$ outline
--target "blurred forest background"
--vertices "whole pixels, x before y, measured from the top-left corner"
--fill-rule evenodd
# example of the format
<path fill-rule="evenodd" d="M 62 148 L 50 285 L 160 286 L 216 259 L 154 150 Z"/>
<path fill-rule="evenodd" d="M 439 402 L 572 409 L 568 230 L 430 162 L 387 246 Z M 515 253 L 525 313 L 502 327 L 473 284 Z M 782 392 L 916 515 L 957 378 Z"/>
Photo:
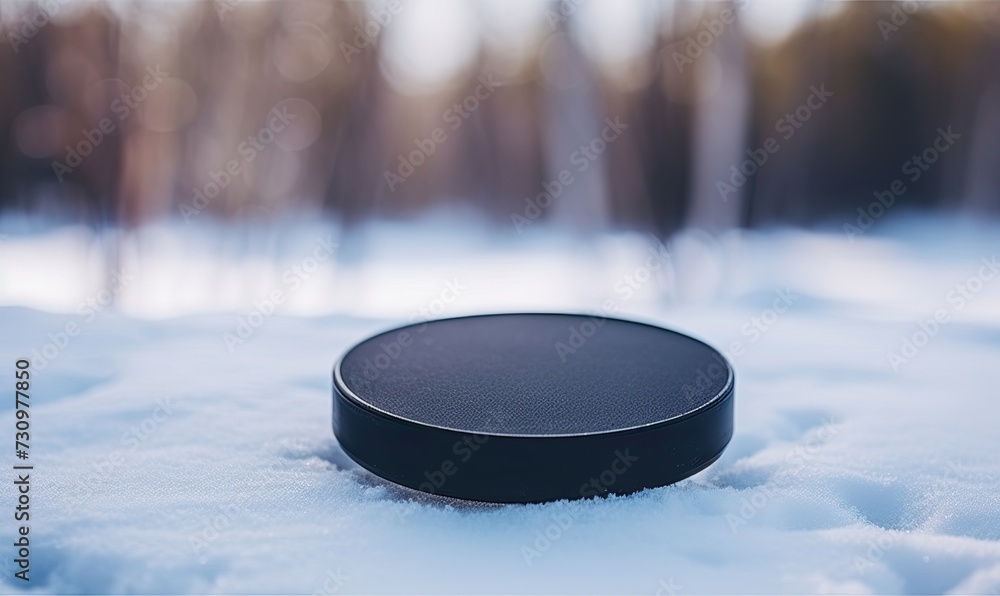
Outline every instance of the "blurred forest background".
<path fill-rule="evenodd" d="M 406 217 L 438 209 L 476 212 L 506 225 L 520 217 L 580 228 L 625 227 L 667 233 L 689 224 L 716 229 L 777 223 L 804 225 L 855 217 L 882 193 L 893 192 L 893 209 L 932 208 L 996 215 L 1000 198 L 1000 2 L 843 2 L 751 0 L 732 2 L 569 0 L 562 1 L 268 2 L 1 0 L 0 22 L 0 210 L 95 224 L 133 226 L 163 218 L 268 219 L 297 214 L 332 214 L 346 222 L 375 217 Z"/>

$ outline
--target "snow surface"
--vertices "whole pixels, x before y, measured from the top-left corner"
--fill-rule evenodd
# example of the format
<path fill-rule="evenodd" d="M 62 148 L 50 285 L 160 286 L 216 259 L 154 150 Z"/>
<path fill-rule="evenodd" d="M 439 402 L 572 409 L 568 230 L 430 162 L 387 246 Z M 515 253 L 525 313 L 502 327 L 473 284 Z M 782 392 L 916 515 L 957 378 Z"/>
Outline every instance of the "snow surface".
<path fill-rule="evenodd" d="M 641 277 L 650 239 L 626 232 L 582 239 L 539 231 L 514 239 L 508 233 L 387 224 L 352 236 L 314 226 L 273 237 L 271 257 L 210 247 L 220 234 L 165 225 L 127 239 L 119 259 L 135 278 L 93 320 L 75 309 L 111 274 L 92 255 L 106 240 L 75 228 L 25 232 L 17 225 L 0 226 L 1 363 L 6 371 L 75 322 L 81 331 L 44 366 L 37 359 L 32 366 L 32 582 L 11 579 L 14 493 L 9 470 L 0 492 L 4 535 L 2 591 L 196 593 L 807 593 L 1000 593 L 1000 274 L 979 284 L 969 281 L 1000 249 L 1000 227 L 949 220 L 908 219 L 877 223 L 878 228 L 850 241 L 841 229 L 710 235 L 688 231 L 671 243 L 649 280 L 623 292 L 626 276 Z M 564 309 L 596 313 L 609 298 L 620 315 L 689 331 L 728 352 L 737 372 L 737 433 L 723 457 L 706 471 L 673 486 L 604 499 L 523 506 L 477 504 L 427 496 L 389 484 L 354 466 L 338 447 L 330 427 L 330 369 L 351 343 L 433 308 L 449 280 L 466 288 L 440 315 L 485 311 Z M 230 352 L 223 337 L 272 289 L 287 291 L 290 299 Z M 329 231 L 338 250 L 293 293 L 280 274 L 312 254 L 313 240 Z M 895 371 L 889 357 L 939 309 L 948 317 L 923 347 Z M 13 399 L 4 399 L 1 430 L 14 436 Z M 794 296 L 786 312 L 771 316 L 780 289 Z M 979 288 L 959 307 L 955 295 L 960 283 Z"/>

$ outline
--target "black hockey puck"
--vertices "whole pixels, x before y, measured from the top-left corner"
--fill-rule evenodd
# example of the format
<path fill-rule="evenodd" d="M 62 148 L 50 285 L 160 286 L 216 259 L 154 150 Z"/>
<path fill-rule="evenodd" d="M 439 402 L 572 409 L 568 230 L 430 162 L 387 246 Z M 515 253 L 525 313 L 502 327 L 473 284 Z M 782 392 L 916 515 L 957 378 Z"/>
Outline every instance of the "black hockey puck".
<path fill-rule="evenodd" d="M 502 314 L 437 320 L 383 332 L 352 347 L 334 367 L 333 430 L 343 450 L 364 468 L 388 480 L 421 491 L 476 501 L 523 503 L 590 497 L 610 493 L 624 494 L 677 482 L 707 467 L 721 455 L 733 432 L 734 371 L 720 354 L 706 344 L 682 334 L 651 325 L 610 318 L 557 314 Z"/>

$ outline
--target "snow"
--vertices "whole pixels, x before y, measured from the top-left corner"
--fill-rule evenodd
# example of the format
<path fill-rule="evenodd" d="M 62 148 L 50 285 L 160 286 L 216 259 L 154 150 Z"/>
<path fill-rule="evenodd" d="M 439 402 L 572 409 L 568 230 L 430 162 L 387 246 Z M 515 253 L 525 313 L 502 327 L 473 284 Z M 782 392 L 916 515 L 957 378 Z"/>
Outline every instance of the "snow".
<path fill-rule="evenodd" d="M 40 350 L 32 365 L 31 583 L 12 579 L 12 546 L 5 547 L 2 591 L 185 593 L 842 593 L 1000 593 L 1000 398 L 1000 278 L 988 266 L 1000 247 L 996 225 L 927 217 L 881 221 L 863 236 L 850 239 L 836 226 L 821 231 L 686 232 L 662 249 L 638 233 L 607 233 L 591 239 L 543 229 L 521 236 L 468 223 L 383 224 L 347 234 L 335 225 L 301 224 L 231 239 L 219 230 L 164 224 L 124 237 L 117 268 L 100 265 L 108 236 L 70 227 L 29 231 L 17 222 L 0 225 L 0 363 L 11 372 L 14 361 Z M 737 431 L 724 456 L 709 469 L 682 483 L 629 496 L 525 506 L 470 503 L 427 496 L 387 483 L 355 466 L 338 447 L 330 427 L 330 370 L 335 359 L 356 340 L 416 317 L 519 310 L 599 312 L 609 300 L 617 314 L 687 331 L 726 351 L 737 371 Z M 293 289 L 283 274 L 306 261 L 327 235 L 338 247 Z M 240 342 L 225 341 L 276 289 L 286 299 Z M 14 537 L 12 471 L 0 492 L 5 541 Z M 100 290 L 119 269 L 134 277 L 103 307 Z M 0 428 L 14 436 L 13 400 L 6 399 Z M 452 303 L 443 303 L 441 289 L 450 282 L 465 288 Z M 906 338 L 922 347 L 902 352 Z"/>

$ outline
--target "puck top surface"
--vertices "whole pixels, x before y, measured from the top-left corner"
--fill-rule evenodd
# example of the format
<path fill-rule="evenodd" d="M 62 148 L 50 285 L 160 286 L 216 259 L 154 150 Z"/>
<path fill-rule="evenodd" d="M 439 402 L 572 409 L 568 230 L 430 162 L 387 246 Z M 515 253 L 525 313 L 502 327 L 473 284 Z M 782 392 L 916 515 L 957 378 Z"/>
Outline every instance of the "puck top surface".
<path fill-rule="evenodd" d="M 581 315 L 547 314 L 511 314 L 474 316 L 421 323 L 383 333 L 358 344 L 345 355 L 336 370 L 337 382 L 352 401 L 390 416 L 425 425 L 472 433 L 526 436 L 604 433 L 639 428 L 677 418 L 710 406 L 732 389 L 733 371 L 718 352 L 700 341 L 666 329 L 635 322 Z"/>

